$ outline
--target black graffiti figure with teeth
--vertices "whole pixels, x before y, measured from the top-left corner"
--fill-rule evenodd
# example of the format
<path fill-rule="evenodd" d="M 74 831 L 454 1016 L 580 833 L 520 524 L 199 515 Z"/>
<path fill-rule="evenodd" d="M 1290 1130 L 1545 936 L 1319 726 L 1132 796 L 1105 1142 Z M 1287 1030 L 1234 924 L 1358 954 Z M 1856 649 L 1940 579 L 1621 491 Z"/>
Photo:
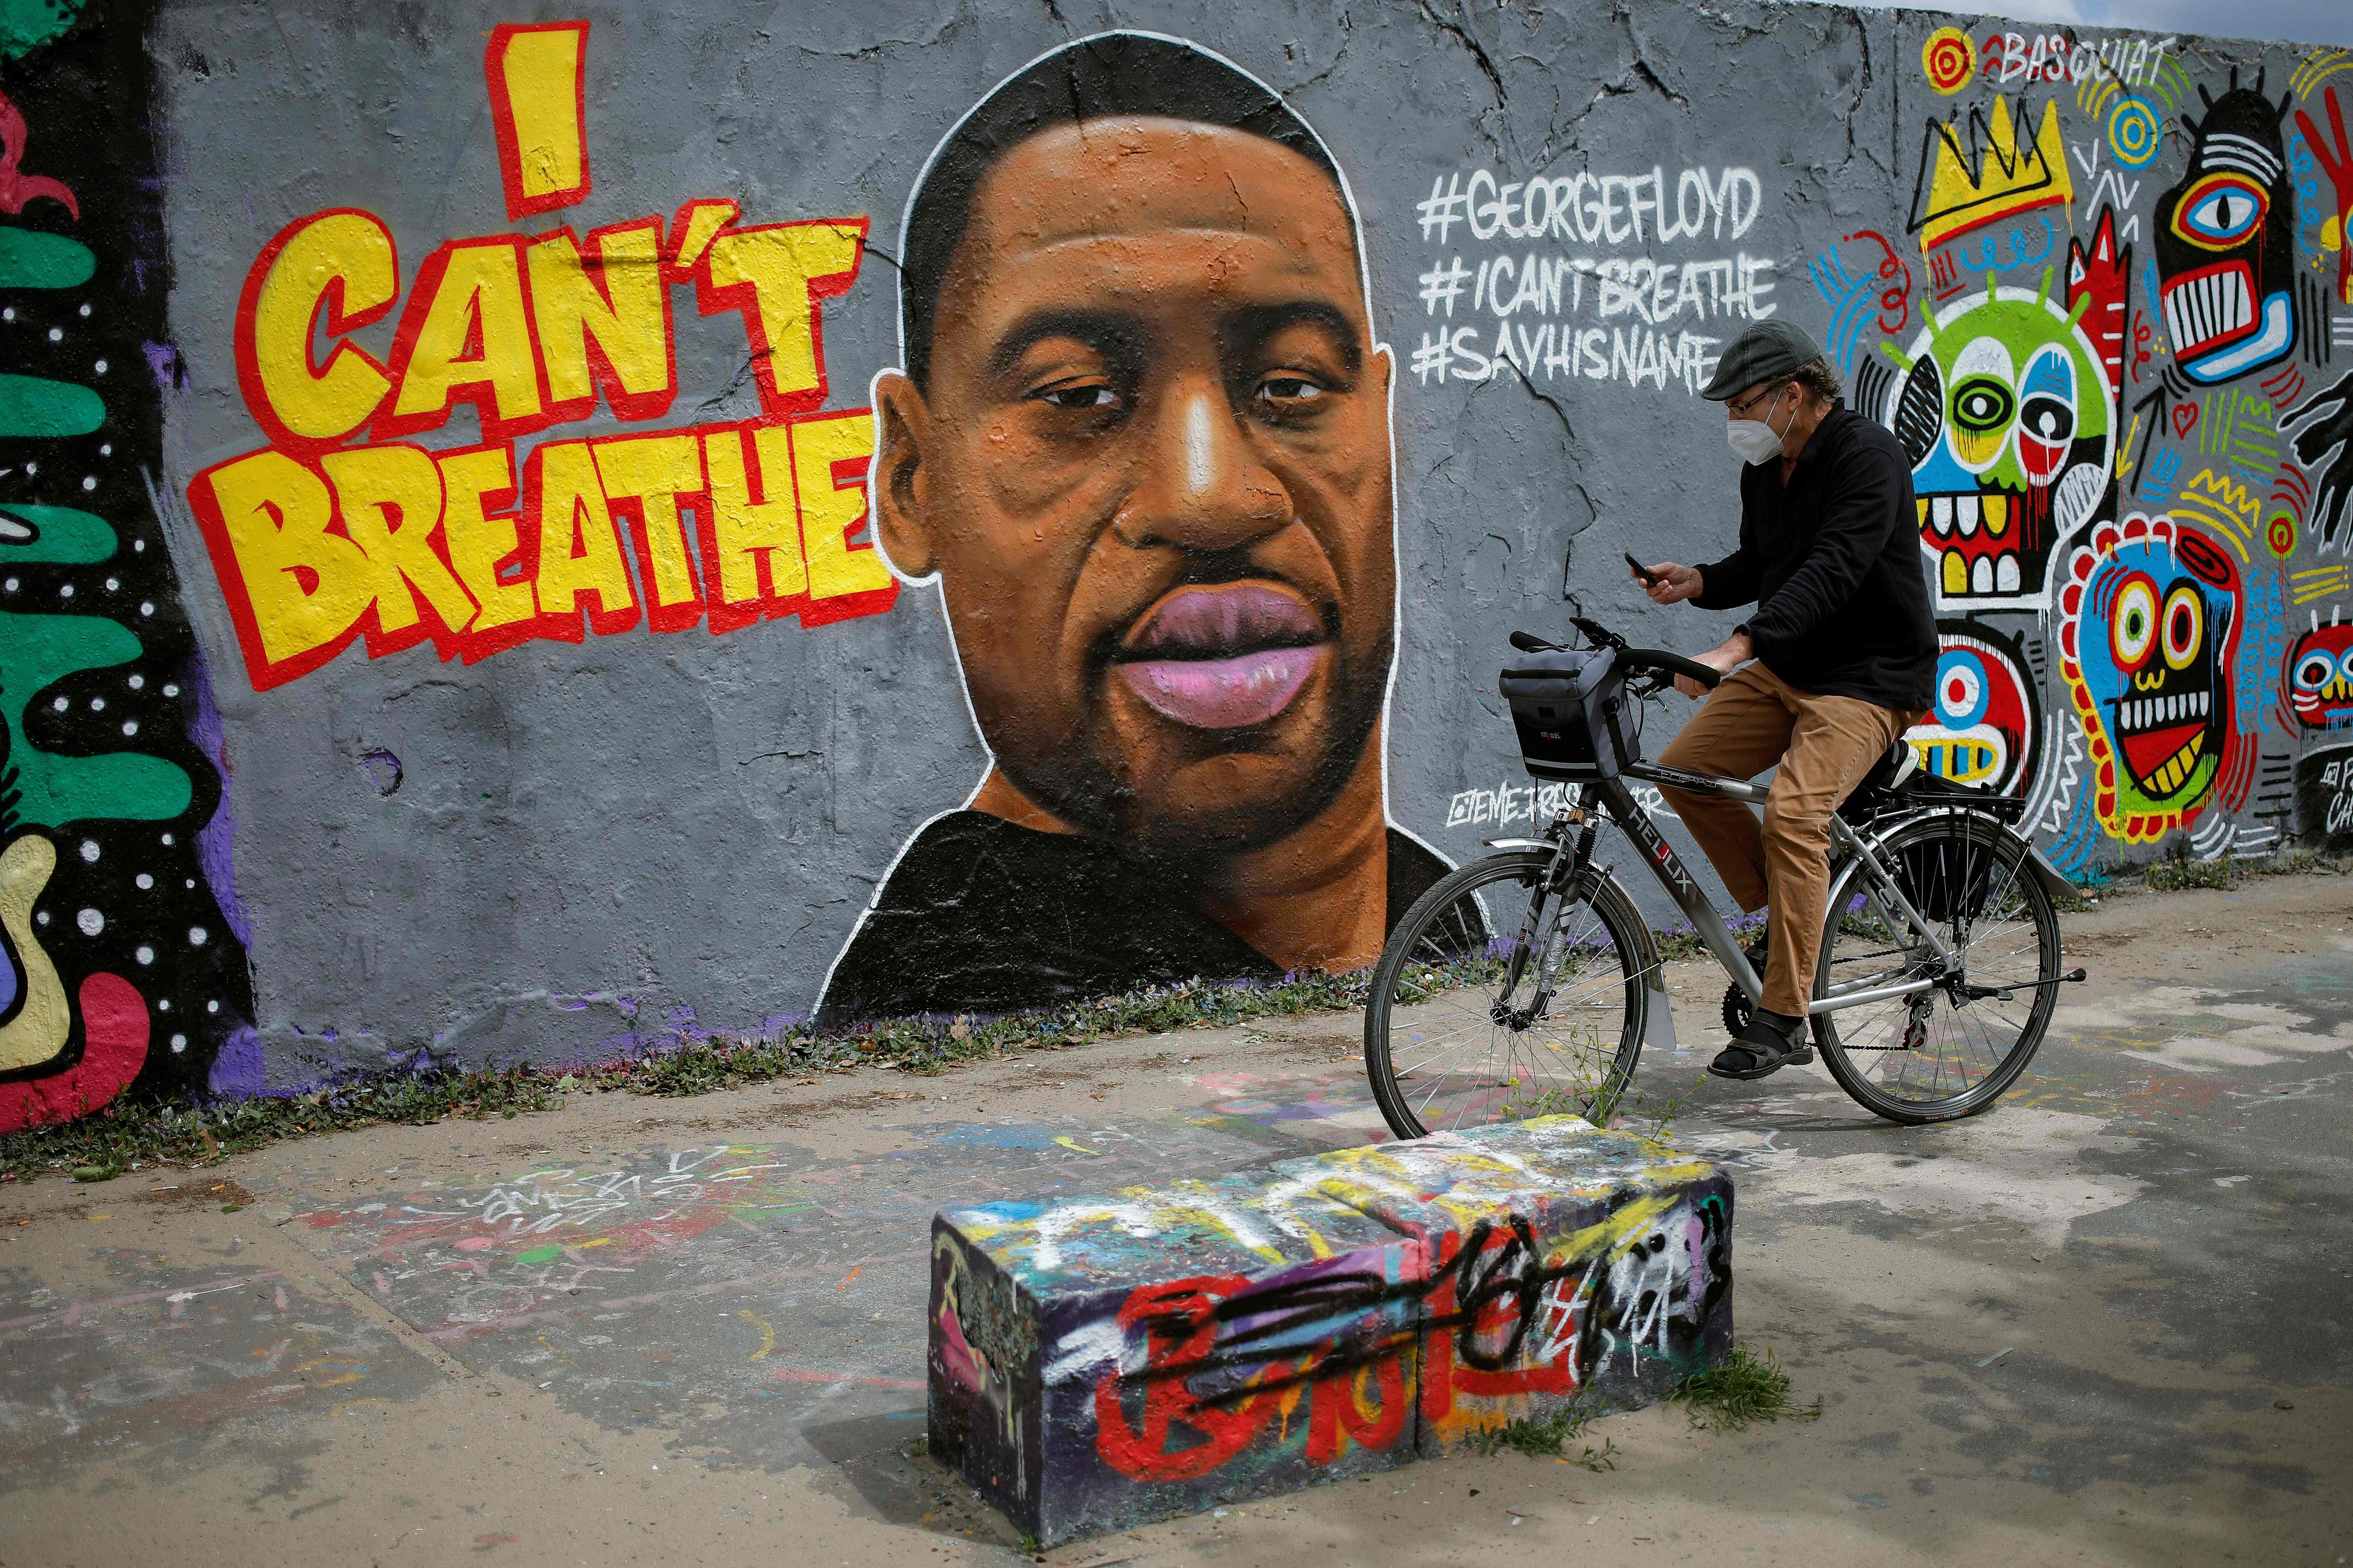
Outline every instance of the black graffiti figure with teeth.
<path fill-rule="evenodd" d="M 2253 89 L 2239 88 L 2234 70 L 2229 90 L 2217 100 L 2199 89 L 2209 109 L 2202 120 L 2183 116 L 2195 143 L 2183 178 L 2160 196 L 2155 215 L 2154 238 L 2165 324 L 2185 374 L 2204 385 L 2231 380 L 2284 357 L 2295 348 L 2296 330 L 2290 284 L 2295 261 L 2295 203 L 2280 123 L 2293 100 L 2273 100 L 2264 93 L 2261 76 Z"/>

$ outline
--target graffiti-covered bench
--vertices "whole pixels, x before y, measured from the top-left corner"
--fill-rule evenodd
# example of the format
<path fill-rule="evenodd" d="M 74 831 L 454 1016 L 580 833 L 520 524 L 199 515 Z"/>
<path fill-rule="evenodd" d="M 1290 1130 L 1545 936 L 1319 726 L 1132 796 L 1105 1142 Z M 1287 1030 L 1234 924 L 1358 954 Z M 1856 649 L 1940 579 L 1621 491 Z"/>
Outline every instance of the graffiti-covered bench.
<path fill-rule="evenodd" d="M 944 1210 L 934 1220 L 929 1369 L 930 1449 L 1043 1545 L 1246 1496 L 1280 1492 L 1441 1453 L 1518 1417 L 1540 1418 L 1573 1399 L 1618 1409 L 1651 1402 L 1731 1346 L 1730 1179 L 1715 1166 L 1643 1140 L 1561 1117 L 1291 1161 L 1202 1182 Z"/>

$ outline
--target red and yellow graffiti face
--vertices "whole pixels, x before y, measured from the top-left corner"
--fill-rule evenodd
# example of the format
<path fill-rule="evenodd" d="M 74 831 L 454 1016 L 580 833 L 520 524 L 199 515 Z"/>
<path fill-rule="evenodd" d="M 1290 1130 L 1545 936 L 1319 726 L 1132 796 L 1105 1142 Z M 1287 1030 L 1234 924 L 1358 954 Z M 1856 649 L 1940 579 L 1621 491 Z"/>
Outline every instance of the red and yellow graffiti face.
<path fill-rule="evenodd" d="M 1947 622 L 1939 625 L 1940 649 L 1933 709 L 1927 718 L 1905 734 L 1926 771 L 1942 777 L 2012 795 L 2022 793 L 2031 773 L 2032 750 L 2038 732 L 2035 690 L 2015 643 L 1967 623 Z"/>
<path fill-rule="evenodd" d="M 2300 637 L 2288 656 L 2285 686 L 2289 708 L 2299 726 L 2309 731 L 2353 726 L 2353 626 L 2332 625 L 2315 627 Z"/>

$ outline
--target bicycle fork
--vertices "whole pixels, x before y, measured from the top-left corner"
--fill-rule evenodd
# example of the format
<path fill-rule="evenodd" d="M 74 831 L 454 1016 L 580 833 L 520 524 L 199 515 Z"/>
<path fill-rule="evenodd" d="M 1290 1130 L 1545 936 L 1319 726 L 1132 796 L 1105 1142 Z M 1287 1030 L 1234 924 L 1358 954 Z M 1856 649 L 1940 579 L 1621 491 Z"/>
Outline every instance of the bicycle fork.
<path fill-rule="evenodd" d="M 1556 816 L 1546 837 L 1558 847 L 1539 884 L 1537 896 L 1530 900 L 1509 958 L 1502 994 L 1491 1009 L 1494 1021 L 1516 1031 L 1525 1030 L 1547 1011 L 1555 988 L 1543 963 L 1569 901 L 1566 894 L 1582 876 L 1591 858 L 1598 829 L 1589 813 L 1563 810 Z M 1518 1007 L 1509 1005 L 1532 962 L 1535 968 L 1535 988 L 1526 1005 Z M 1583 823 L 1572 847 L 1565 836 L 1565 828 L 1576 822 Z"/>

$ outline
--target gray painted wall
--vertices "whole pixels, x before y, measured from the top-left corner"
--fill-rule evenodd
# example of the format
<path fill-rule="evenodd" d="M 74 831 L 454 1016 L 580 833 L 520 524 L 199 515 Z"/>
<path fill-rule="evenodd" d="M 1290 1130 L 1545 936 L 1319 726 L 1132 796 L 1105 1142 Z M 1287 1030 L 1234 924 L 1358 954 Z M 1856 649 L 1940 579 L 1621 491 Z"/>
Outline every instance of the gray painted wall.
<path fill-rule="evenodd" d="M 901 843 L 969 793 L 984 766 L 934 589 L 908 588 L 891 612 L 807 630 L 798 622 L 525 644 L 467 666 L 419 647 L 373 660 L 354 647 L 315 673 L 257 693 L 185 492 L 201 469 L 265 443 L 238 393 L 232 330 L 248 268 L 283 225 L 322 207 L 365 207 L 397 237 L 403 279 L 443 239 L 509 231 L 481 65 L 483 37 L 510 12 L 462 5 L 327 5 L 298 10 L 174 4 L 153 26 L 174 283 L 169 322 L 185 384 L 167 392 L 159 496 L 225 729 L 237 899 L 248 913 L 255 1012 L 266 1081 L 288 1085 L 427 1045 L 468 1059 L 565 1059 L 703 1028 L 744 1029 L 802 1014 Z M 909 186 L 939 135 L 997 79 L 1072 36 L 1112 26 L 1160 29 L 1220 51 L 1277 88 L 1335 150 L 1361 206 L 1377 331 L 1394 349 L 1401 628 L 1388 742 L 1391 820 L 1459 860 L 1498 826 L 1461 822 L 1474 789 L 1526 784 L 1493 681 L 1509 628 L 1562 631 L 1561 552 L 1586 609 L 1641 642 L 1700 650 L 1738 617 L 1651 607 L 1625 578 L 1619 552 L 1705 562 L 1730 548 L 1736 464 L 1690 374 L 1746 323 L 1724 295 L 1666 323 L 1705 339 L 1662 384 L 1535 369 L 1474 380 L 1413 368 L 1426 341 L 1474 322 L 1479 354 L 1493 350 L 1493 311 L 1425 303 L 1423 274 L 1539 248 L 1594 260 L 1724 261 L 1757 284 L 1749 303 L 1828 334 L 1834 315 L 1809 265 L 1831 253 L 1867 271 L 1866 228 L 1887 236 L 1916 280 L 1900 340 L 1915 334 L 1926 269 L 1906 223 L 1928 121 L 2020 94 L 1992 71 L 1947 97 L 1924 76 L 1923 41 L 1956 20 L 1975 41 L 2025 25 L 1801 5 L 579 5 L 591 25 L 586 94 L 594 195 L 526 231 L 668 215 L 693 196 L 733 196 L 748 223 L 871 214 L 872 253 L 850 292 L 823 307 L 829 407 L 860 406 L 872 372 L 897 361 L 892 258 Z M 1541 243 L 1424 228 L 1424 203 L 1475 176 L 1649 175 L 1697 169 L 1755 205 L 1698 237 Z M 699 315 L 675 293 L 679 399 L 655 429 L 756 415 L 737 317 Z M 2135 272 L 2147 268 L 2157 195 L 2179 177 L 2190 144 L 2178 120 L 2155 160 L 2104 192 L 2080 164 L 2058 232 L 2088 237 L 2104 206 L 2138 221 Z M 2175 113 L 2261 69 L 2274 98 L 2309 51 L 2179 38 Z M 2035 83 L 2031 102 L 2057 101 L 2068 146 L 2116 168 L 2083 83 Z M 2051 612 L 1989 616 L 2037 648 L 2044 713 L 2074 723 L 2048 648 Z M 2343 557 L 2314 518 L 2288 563 L 2254 552 L 2249 574 L 2322 571 Z M 2343 330 L 2302 375 L 2316 389 L 2343 374 L 2353 348 Z M 2333 284 L 2336 257 L 2300 222 L 2298 270 Z M 1599 278 L 1585 280 L 1578 327 L 1642 326 L 1640 313 L 1601 315 Z M 2262 755 L 2281 765 L 2313 744 L 2272 715 Z M 2293 831 L 2274 793 L 2232 817 Z M 2079 863 L 2153 853 L 2094 834 Z M 622 428 L 606 412 L 517 445 Z M 477 439 L 464 407 L 427 445 Z M 384 357 L 390 318 L 351 339 Z M 2119 35 L 2082 33 L 2079 65 Z"/>

